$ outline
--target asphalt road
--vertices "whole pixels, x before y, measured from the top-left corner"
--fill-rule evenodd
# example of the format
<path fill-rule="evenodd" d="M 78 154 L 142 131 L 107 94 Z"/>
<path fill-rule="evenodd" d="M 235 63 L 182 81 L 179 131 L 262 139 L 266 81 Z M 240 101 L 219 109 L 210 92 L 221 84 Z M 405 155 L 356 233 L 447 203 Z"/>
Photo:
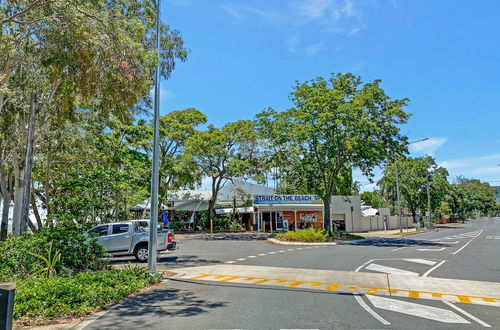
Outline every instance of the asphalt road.
<path fill-rule="evenodd" d="M 354 295 L 343 292 L 316 290 L 306 287 L 278 286 L 265 283 L 258 285 L 216 280 L 177 278 L 166 282 L 153 291 L 118 305 L 89 325 L 86 329 L 129 328 L 178 329 L 377 329 L 451 329 L 464 328 L 473 329 L 487 327 L 500 328 L 500 307 L 446 301 L 372 295 Z M 259 266 L 252 269 L 275 267 L 277 274 L 293 274 L 289 280 L 299 281 L 318 270 L 336 270 L 380 274 L 390 274 L 425 277 L 500 282 L 500 219 L 481 219 L 417 235 L 384 239 L 368 239 L 335 246 L 315 247 L 278 246 L 265 241 L 240 239 L 186 240 L 179 241 L 179 250 L 160 257 L 159 269 L 195 269 L 200 266 L 215 265 L 229 270 L 237 266 Z M 121 258 L 114 263 L 126 263 L 129 259 Z M 255 275 L 250 272 L 244 276 Z"/>

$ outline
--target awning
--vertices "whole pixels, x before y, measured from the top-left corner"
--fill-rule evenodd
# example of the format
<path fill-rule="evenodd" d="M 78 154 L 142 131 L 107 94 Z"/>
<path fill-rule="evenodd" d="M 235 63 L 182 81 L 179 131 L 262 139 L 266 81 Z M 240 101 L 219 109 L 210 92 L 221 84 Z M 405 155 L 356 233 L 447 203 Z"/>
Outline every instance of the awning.
<path fill-rule="evenodd" d="M 181 202 L 175 204 L 174 206 L 170 208 L 171 210 L 186 211 L 203 211 L 207 210 L 209 205 L 208 201 L 198 200 L 193 200 L 189 201 Z"/>
<path fill-rule="evenodd" d="M 253 213 L 253 208 L 251 207 L 239 207 L 235 208 L 236 213 Z M 216 209 L 216 214 L 230 214 L 233 212 L 233 208 L 219 208 L 221 209 Z"/>

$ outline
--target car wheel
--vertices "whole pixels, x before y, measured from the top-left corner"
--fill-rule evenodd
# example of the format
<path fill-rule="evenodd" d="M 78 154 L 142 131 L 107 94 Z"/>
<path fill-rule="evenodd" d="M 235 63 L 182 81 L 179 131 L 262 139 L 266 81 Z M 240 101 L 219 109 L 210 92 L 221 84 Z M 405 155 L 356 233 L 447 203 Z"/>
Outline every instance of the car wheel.
<path fill-rule="evenodd" d="M 148 258 L 148 247 L 146 246 L 139 246 L 135 251 L 135 257 L 137 261 L 142 262 L 146 262 Z"/>

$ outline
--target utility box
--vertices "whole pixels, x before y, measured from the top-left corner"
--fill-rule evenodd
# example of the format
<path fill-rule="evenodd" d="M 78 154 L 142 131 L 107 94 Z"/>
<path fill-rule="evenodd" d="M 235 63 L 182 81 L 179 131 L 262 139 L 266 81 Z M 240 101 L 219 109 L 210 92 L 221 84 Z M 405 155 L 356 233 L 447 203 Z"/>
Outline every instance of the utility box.
<path fill-rule="evenodd" d="M 0 283 L 0 330 L 12 330 L 13 309 L 14 305 L 15 287 L 16 287 L 15 283 Z"/>

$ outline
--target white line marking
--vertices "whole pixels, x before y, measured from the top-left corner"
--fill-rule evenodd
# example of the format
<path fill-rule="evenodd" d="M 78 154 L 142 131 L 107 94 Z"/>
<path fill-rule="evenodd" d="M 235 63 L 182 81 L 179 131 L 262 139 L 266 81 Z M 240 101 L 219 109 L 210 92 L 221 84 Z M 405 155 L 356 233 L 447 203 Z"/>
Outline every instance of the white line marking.
<path fill-rule="evenodd" d="M 472 240 L 469 241 L 464 245 L 456 251 L 452 253 L 449 253 L 454 255 L 457 254 L 459 252 L 472 242 Z"/>
<path fill-rule="evenodd" d="M 305 247 L 305 249 L 311 249 L 311 247 Z"/>
<path fill-rule="evenodd" d="M 251 256 L 246 257 L 248 258 L 257 258 L 257 256 L 251 255 Z"/>
<path fill-rule="evenodd" d="M 444 260 L 442 261 L 438 264 L 430 269 L 422 275 L 422 277 L 426 277 L 433 271 L 439 267 L 443 264 L 444 264 L 446 260 Z"/>
<path fill-rule="evenodd" d="M 453 308 L 461 313 L 466 316 L 485 327 L 490 327 L 492 326 L 474 316 L 458 307 L 454 304 L 447 301 L 443 301 L 443 303 Z"/>
<path fill-rule="evenodd" d="M 372 263 L 364 269 L 366 269 L 373 270 L 379 272 L 390 274 L 407 275 L 418 276 L 419 274 L 417 273 L 401 269 L 390 267 Z"/>
<path fill-rule="evenodd" d="M 268 254 L 265 253 L 262 253 L 258 254 L 258 256 L 264 256 Z"/>
<path fill-rule="evenodd" d="M 294 251 L 294 249 L 287 249 L 287 251 Z"/>
<path fill-rule="evenodd" d="M 417 251 L 442 251 L 446 249 L 446 247 L 443 247 L 439 249 L 417 249 Z"/>
<path fill-rule="evenodd" d="M 374 261 L 376 259 L 372 259 L 368 261 L 363 264 L 354 270 L 354 272 L 359 272 L 359 270 L 360 270 L 366 265 Z"/>
<path fill-rule="evenodd" d="M 454 241 L 452 242 L 437 242 L 435 243 L 442 244 L 456 244 L 460 242 L 458 241 Z"/>
<path fill-rule="evenodd" d="M 235 261 L 227 261 L 224 263 L 229 264 L 231 264 L 237 262 Z"/>
<path fill-rule="evenodd" d="M 386 320 L 379 315 L 365 303 L 362 299 L 359 294 L 355 293 L 354 296 L 356 300 L 359 304 L 362 307 L 370 314 L 375 318 L 385 325 L 390 325 L 391 323 Z"/>
<path fill-rule="evenodd" d="M 296 250 L 302 250 L 304 248 L 298 247 L 300 248 L 296 248 Z"/>
<path fill-rule="evenodd" d="M 404 301 L 372 295 L 365 295 L 375 307 L 382 309 L 405 314 L 424 318 L 444 323 L 451 323 L 470 324 L 470 322 L 459 315 L 449 310 Z"/>
<path fill-rule="evenodd" d="M 411 262 L 423 264 L 427 265 L 431 265 L 431 266 L 436 264 L 438 262 L 424 259 L 403 259 L 403 260 Z"/>
<path fill-rule="evenodd" d="M 402 247 L 391 250 L 393 251 L 397 251 L 402 249 L 407 248 L 406 246 L 404 247 Z"/>
<path fill-rule="evenodd" d="M 279 251 L 276 252 L 282 253 L 287 252 L 283 250 L 279 250 Z"/>
<path fill-rule="evenodd" d="M 239 261 L 243 261 L 247 259 L 245 258 L 239 258 L 235 260 Z"/>
<path fill-rule="evenodd" d="M 277 252 L 271 251 L 273 252 L 269 252 L 269 254 L 275 254 Z"/>

